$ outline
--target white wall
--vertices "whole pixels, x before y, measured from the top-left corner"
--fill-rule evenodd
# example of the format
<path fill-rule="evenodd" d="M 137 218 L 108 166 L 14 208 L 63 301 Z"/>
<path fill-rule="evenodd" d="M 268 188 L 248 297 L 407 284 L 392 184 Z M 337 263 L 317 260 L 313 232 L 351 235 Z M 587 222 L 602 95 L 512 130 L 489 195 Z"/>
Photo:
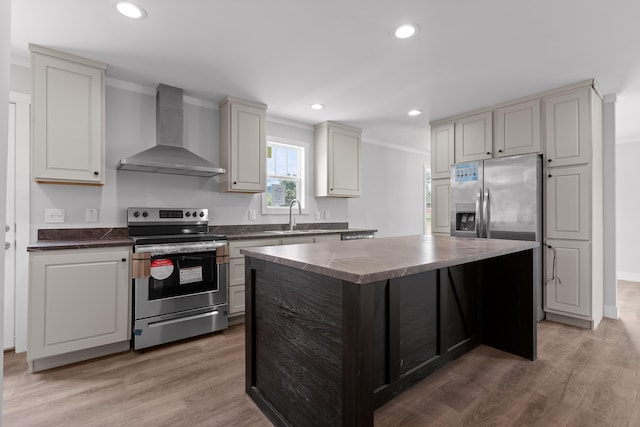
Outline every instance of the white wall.
<path fill-rule="evenodd" d="M 0 145 L 0 165 L 6 165 L 7 157 L 8 114 L 10 69 L 10 56 L 11 0 L 0 1 L 0 97 L 2 101 L 0 105 Z M 4 225 L 6 216 L 6 194 L 7 178 L 5 173 L 0 173 L 0 224 Z M 2 281 L 0 288 L 0 331 L 4 331 L 4 262 L 0 262 L 0 277 Z M 0 403 L 2 400 L 3 394 L 2 390 L 3 374 L 0 369 Z M 0 228 L 0 242 L 4 242 L 5 234 L 5 229 L 2 225 Z M 4 260 L 5 254 L 4 244 L 0 244 L 0 259 Z M 0 367 L 3 363 L 3 352 L 0 352 Z M 2 405 L 0 405 L 0 426 L 2 423 Z M 0 170 L 7 171 L 4 166 Z"/>
<path fill-rule="evenodd" d="M 405 151 L 393 146 L 375 145 L 371 143 L 367 143 L 365 138 L 362 148 L 362 197 L 349 200 L 349 223 L 352 228 L 374 228 L 379 230 L 375 237 L 382 237 L 421 234 L 425 231 L 423 225 L 425 207 L 424 192 L 424 165 L 429 162 L 427 153 L 412 151 Z M 425 141 L 425 149 L 429 142 Z"/>
<path fill-rule="evenodd" d="M 617 278 L 624 280 L 640 281 L 640 250 L 637 245 L 640 240 L 640 194 L 638 172 L 640 157 L 640 141 L 616 144 L 616 172 L 615 177 L 616 193 L 616 264 Z"/>
<path fill-rule="evenodd" d="M 106 155 L 105 185 L 101 187 L 91 186 L 41 184 L 31 183 L 31 241 L 37 240 L 37 230 L 44 228 L 97 227 L 126 227 L 126 208 L 130 206 L 189 206 L 210 208 L 211 225 L 238 224 L 288 223 L 288 215 L 261 215 L 261 194 L 237 194 L 219 192 L 217 178 L 205 178 L 123 171 L 117 171 L 115 167 L 119 159 L 135 154 L 155 144 L 155 88 L 142 87 L 131 83 L 108 79 L 106 90 L 106 128 L 105 133 Z M 213 163 L 218 164 L 218 116 L 217 103 L 186 97 L 184 108 L 184 146 Z M 313 181 L 313 169 L 309 167 L 307 215 L 297 218 L 297 222 L 325 222 L 315 220 L 315 213 L 329 211 L 329 222 L 349 222 L 347 199 L 317 198 L 312 197 Z M 267 135 L 283 141 L 295 141 L 313 145 L 313 126 L 270 117 L 267 113 Z M 30 69 L 13 65 L 11 83 L 12 90 L 30 94 Z M 66 220 L 64 224 L 44 224 L 44 212 L 46 208 L 65 208 Z M 98 223 L 85 223 L 85 208 L 99 208 Z M 248 220 L 248 209 L 257 211 L 256 221 Z M 313 149 L 308 149 L 309 165 L 313 160 Z"/>

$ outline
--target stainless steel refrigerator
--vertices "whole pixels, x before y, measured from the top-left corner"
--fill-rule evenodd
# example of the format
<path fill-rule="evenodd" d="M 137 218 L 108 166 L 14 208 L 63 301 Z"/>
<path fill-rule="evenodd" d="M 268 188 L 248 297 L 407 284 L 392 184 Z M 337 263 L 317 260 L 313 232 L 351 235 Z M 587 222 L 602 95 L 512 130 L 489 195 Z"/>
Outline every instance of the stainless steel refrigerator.
<path fill-rule="evenodd" d="M 450 235 L 459 237 L 509 239 L 542 242 L 542 157 L 537 153 L 489 160 L 461 163 L 454 165 L 450 189 Z M 537 317 L 539 321 L 545 317 L 542 307 L 542 252 L 540 246 L 534 250 L 534 280 L 537 292 Z"/>

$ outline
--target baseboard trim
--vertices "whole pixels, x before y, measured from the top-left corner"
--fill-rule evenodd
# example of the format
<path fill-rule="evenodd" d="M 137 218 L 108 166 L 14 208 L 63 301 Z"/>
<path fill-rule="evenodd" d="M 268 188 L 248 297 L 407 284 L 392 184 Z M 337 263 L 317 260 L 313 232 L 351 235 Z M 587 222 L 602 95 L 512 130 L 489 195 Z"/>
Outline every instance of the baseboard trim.
<path fill-rule="evenodd" d="M 117 353 L 129 351 L 131 346 L 129 340 L 115 343 L 87 349 L 33 360 L 28 360 L 29 373 L 37 372 L 87 360 Z"/>
<path fill-rule="evenodd" d="M 619 315 L 618 308 L 617 306 L 608 305 L 604 305 L 604 317 L 612 319 L 619 319 Z"/>
<path fill-rule="evenodd" d="M 616 277 L 617 275 L 617 280 L 631 281 L 636 282 L 640 282 L 640 273 L 626 272 L 617 272 Z"/>
<path fill-rule="evenodd" d="M 546 312 L 546 318 L 547 320 L 572 326 L 588 329 L 593 329 L 593 321 L 585 320 L 566 316 L 548 312 Z"/>

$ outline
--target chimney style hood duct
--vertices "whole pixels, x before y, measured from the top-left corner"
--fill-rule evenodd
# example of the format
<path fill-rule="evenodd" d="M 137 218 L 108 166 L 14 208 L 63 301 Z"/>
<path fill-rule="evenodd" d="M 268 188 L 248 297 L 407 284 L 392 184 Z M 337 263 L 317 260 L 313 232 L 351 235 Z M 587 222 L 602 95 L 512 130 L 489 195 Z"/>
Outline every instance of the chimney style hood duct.
<path fill-rule="evenodd" d="M 117 165 L 117 169 L 124 170 L 193 176 L 210 177 L 226 173 L 225 169 L 215 167 L 212 163 L 188 150 L 183 147 L 183 89 L 161 84 L 157 87 L 156 104 L 156 145 L 133 156 L 121 159 Z"/>

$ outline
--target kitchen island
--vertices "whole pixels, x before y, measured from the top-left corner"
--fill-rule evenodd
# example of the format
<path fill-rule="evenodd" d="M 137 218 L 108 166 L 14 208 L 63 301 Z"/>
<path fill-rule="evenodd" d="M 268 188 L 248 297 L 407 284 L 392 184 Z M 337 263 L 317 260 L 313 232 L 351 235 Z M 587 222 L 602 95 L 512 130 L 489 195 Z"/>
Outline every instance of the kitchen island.
<path fill-rule="evenodd" d="M 243 249 L 246 260 L 246 391 L 275 425 L 372 426 L 375 409 L 454 359 L 483 343 L 531 360 L 536 358 L 535 292 L 533 282 L 533 251 L 540 246 L 534 242 L 425 236 L 402 237 Z"/>

